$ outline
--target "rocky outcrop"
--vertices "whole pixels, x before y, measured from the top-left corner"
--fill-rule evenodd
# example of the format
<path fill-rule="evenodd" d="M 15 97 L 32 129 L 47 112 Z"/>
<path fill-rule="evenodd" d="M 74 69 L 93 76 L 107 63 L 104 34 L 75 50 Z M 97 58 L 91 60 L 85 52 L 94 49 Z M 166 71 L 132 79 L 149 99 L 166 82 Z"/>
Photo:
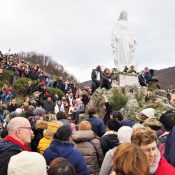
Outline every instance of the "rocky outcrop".
<path fill-rule="evenodd" d="M 97 110 L 99 118 L 103 118 L 105 111 L 105 102 L 108 101 L 110 102 L 110 99 L 113 95 L 115 90 L 121 93 L 126 95 L 128 98 L 128 100 L 124 108 L 120 109 L 120 110 L 126 118 L 130 118 L 134 119 L 138 118 L 139 115 L 142 110 L 146 108 L 150 107 L 154 108 L 156 112 L 156 116 L 159 117 L 162 112 L 175 108 L 175 105 L 169 101 L 167 97 L 167 93 L 165 90 L 157 89 L 153 90 L 148 88 L 148 87 L 132 86 L 119 87 L 118 82 L 113 87 L 113 88 L 109 90 L 103 89 L 99 89 L 99 88 L 95 91 L 91 97 L 90 101 L 87 106 L 94 106 Z"/>
<path fill-rule="evenodd" d="M 105 111 L 105 102 L 107 102 L 112 96 L 115 89 L 116 91 L 116 88 L 113 88 L 109 90 L 107 90 L 104 88 L 101 89 L 99 88 L 97 89 L 96 90 L 91 97 L 86 109 L 89 109 L 87 108 L 91 106 L 95 107 L 99 117 L 102 118 L 103 118 Z"/>

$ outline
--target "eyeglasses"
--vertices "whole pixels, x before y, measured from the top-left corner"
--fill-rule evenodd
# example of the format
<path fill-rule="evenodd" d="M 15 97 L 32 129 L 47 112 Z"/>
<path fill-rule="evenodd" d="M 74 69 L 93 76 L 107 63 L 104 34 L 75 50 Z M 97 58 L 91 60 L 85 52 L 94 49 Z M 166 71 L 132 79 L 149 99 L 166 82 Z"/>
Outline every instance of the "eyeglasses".
<path fill-rule="evenodd" d="M 30 127 L 19 127 L 19 129 L 25 129 L 32 130 L 32 128 Z"/>

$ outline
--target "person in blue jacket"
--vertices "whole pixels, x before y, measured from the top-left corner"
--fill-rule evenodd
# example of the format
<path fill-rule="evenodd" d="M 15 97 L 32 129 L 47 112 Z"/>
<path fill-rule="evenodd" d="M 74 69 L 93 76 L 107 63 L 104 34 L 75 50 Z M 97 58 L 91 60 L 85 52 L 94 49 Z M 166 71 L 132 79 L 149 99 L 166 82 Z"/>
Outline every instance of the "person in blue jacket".
<path fill-rule="evenodd" d="M 147 85 L 152 78 L 152 76 L 148 67 L 145 67 L 145 72 L 144 76 L 146 80 Z"/>
<path fill-rule="evenodd" d="M 105 128 L 104 122 L 98 117 L 97 117 L 93 115 L 97 112 L 96 111 L 94 107 L 89 107 L 87 111 L 89 116 L 84 120 L 86 120 L 90 122 L 92 126 L 92 130 L 94 131 L 96 135 L 100 137 L 103 136 L 106 131 Z"/>
<path fill-rule="evenodd" d="M 54 135 L 51 145 L 46 150 L 43 155 L 45 157 L 47 165 L 50 165 L 51 161 L 58 157 L 61 157 L 67 159 L 74 167 L 76 171 L 79 175 L 89 175 L 89 173 L 84 159 L 80 152 L 74 148 L 74 144 L 72 142 L 72 132 L 71 128 L 67 125 L 65 126 L 60 127 Z"/>

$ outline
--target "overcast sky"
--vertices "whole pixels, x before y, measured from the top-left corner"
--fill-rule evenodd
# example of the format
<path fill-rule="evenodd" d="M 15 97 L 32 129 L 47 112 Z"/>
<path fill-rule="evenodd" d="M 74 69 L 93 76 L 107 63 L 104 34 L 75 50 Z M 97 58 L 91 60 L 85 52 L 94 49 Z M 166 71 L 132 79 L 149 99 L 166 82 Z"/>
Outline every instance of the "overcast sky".
<path fill-rule="evenodd" d="M 165 67 L 175 66 L 175 61 L 174 57 L 175 53 L 175 1 L 171 0 L 87 0 L 0 0 L 0 49 L 4 53 L 11 47 L 12 53 L 16 52 L 25 51 L 23 52 L 34 51 L 51 56 L 54 60 L 63 65 L 66 70 L 73 75 L 80 81 L 90 80 L 91 70 L 98 65 L 102 65 L 110 68 L 115 67 L 112 55 L 111 42 L 112 29 L 116 22 L 120 13 L 124 8 L 128 13 L 128 19 L 130 30 L 134 35 L 137 42 L 137 46 L 135 51 L 133 63 L 138 65 L 138 69 L 140 70 L 146 66 L 156 69 L 167 68 Z"/>

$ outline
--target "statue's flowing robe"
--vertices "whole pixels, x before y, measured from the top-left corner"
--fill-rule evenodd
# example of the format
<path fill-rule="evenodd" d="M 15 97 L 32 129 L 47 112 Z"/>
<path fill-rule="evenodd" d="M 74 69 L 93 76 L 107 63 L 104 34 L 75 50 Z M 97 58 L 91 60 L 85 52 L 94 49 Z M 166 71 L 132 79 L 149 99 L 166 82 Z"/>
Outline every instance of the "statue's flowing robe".
<path fill-rule="evenodd" d="M 129 32 L 128 28 L 128 24 L 126 20 L 119 20 L 115 26 L 112 33 L 112 43 L 111 43 L 113 51 L 114 62 L 116 66 L 117 69 L 120 70 L 124 69 L 125 65 L 126 66 L 128 67 L 132 65 L 132 61 L 134 49 L 136 44 L 136 42 L 134 39 L 133 35 Z"/>

